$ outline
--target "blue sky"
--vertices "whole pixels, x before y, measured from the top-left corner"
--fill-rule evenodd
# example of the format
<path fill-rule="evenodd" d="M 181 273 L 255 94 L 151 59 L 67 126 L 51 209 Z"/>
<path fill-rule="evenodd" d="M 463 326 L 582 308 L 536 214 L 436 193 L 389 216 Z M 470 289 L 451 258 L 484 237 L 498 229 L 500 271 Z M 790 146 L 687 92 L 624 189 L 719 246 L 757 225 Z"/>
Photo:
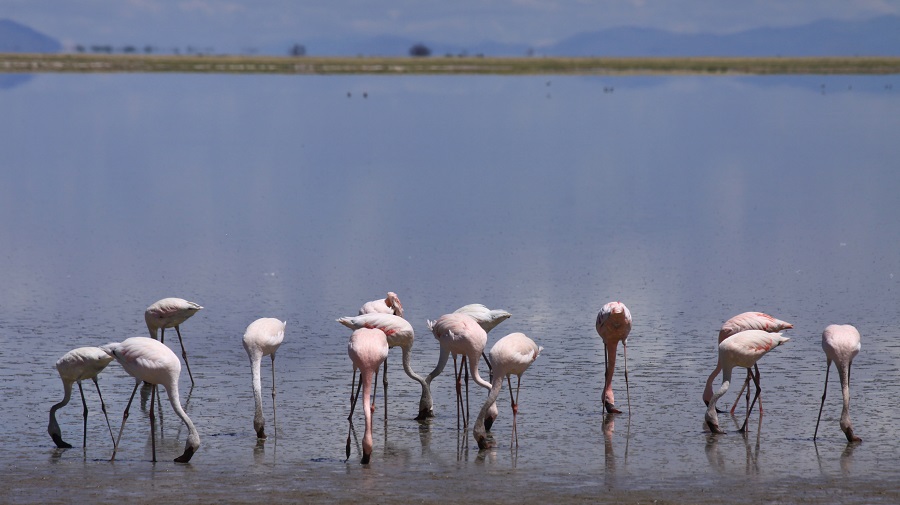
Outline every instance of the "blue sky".
<path fill-rule="evenodd" d="M 381 1 L 335 0 L 0 0 L 0 17 L 18 21 L 69 44 L 159 45 L 213 47 L 218 51 L 300 42 L 316 38 L 392 35 L 443 43 L 472 43 L 485 40 L 541 46 L 581 32 L 621 26 L 641 26 L 681 32 L 727 33 L 765 26 L 789 26 L 825 19 L 859 20 L 886 14 L 900 15 L 900 0 L 744 0 L 738 3 L 715 0 L 391 0 Z"/>

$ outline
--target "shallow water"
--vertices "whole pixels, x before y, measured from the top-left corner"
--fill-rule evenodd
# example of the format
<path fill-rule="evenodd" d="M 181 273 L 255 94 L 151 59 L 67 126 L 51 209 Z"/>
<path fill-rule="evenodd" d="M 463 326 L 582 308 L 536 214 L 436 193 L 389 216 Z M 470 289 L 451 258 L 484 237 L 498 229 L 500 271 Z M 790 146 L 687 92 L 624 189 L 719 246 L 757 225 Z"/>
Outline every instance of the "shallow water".
<path fill-rule="evenodd" d="M 0 441 L 3 445 L 1 494 L 8 503 L 115 502 L 127 499 L 240 502 L 465 501 L 717 503 L 728 502 L 897 503 L 897 406 L 900 256 L 899 98 L 888 77 L 301 77 L 149 75 L 42 75 L 0 92 L 4 166 L 0 174 L 0 343 Z M 359 466 L 363 419 L 357 410 L 353 455 L 344 462 L 351 367 L 345 350 L 350 331 L 334 321 L 390 290 L 397 292 L 417 333 L 411 367 L 423 375 L 435 366 L 439 350 L 424 321 L 476 301 L 514 314 L 489 335 L 489 345 L 510 332 L 522 330 L 546 349 L 522 378 L 518 422 L 519 448 L 510 450 L 511 414 L 505 389 L 493 433 L 499 447 L 480 453 L 469 432 L 457 431 L 450 367 L 433 384 L 436 418 L 415 422 L 419 388 L 402 373 L 399 350 L 392 350 L 388 408 L 378 392 L 372 465 Z M 182 375 L 182 400 L 201 434 L 202 446 L 188 466 L 170 462 L 182 452 L 186 431 L 165 403 L 156 465 L 151 463 L 148 422 L 132 410 L 115 463 L 109 463 L 112 445 L 92 384 L 84 384 L 89 409 L 88 448 L 57 450 L 46 433 L 47 412 L 63 393 L 52 363 L 69 349 L 144 335 L 142 309 L 165 296 L 181 296 L 206 307 L 181 327 L 197 386 Z M 729 434 L 712 438 L 704 428 L 701 389 L 715 362 L 716 332 L 724 320 L 746 310 L 762 310 L 794 324 L 790 341 L 761 360 L 764 416 L 752 415 L 747 436 L 735 432 L 745 413 L 719 416 Z M 288 320 L 286 338 L 275 360 L 278 409 L 277 435 L 259 445 L 253 431 L 249 365 L 240 341 L 247 324 L 263 315 Z M 602 347 L 592 324 L 600 305 L 615 298 L 627 304 L 635 318 L 628 351 L 631 415 L 601 415 Z M 825 375 L 820 333 L 828 323 L 854 323 L 863 335 L 862 351 L 854 363 L 851 415 L 862 444 L 848 447 L 838 427 L 840 388 L 833 372 L 817 444 L 811 440 Z M 116 433 L 134 381 L 113 363 L 99 380 Z M 77 392 L 58 415 L 65 440 L 80 447 L 81 419 Z M 268 433 L 273 434 L 268 360 L 262 374 Z M 615 381 L 617 404 L 627 405 L 621 351 Z M 470 389 L 473 419 L 486 394 Z"/>

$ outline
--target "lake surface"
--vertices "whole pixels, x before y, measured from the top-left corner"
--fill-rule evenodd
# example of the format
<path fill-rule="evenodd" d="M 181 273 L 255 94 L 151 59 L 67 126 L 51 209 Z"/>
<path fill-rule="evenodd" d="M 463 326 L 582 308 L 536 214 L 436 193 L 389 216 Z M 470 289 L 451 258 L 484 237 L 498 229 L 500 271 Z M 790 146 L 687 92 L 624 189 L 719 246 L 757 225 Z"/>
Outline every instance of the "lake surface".
<path fill-rule="evenodd" d="M 1 501 L 13 503 L 119 502 L 444 502 L 898 503 L 900 334 L 900 78 L 896 76 L 725 77 L 437 77 L 148 75 L 47 75 L 18 80 L 0 91 L 0 212 L 0 383 Z M 362 410 L 356 412 L 353 454 L 344 462 L 351 366 L 345 347 L 351 332 L 334 321 L 389 291 L 397 292 L 417 333 L 411 367 L 424 376 L 437 362 L 438 345 L 424 323 L 468 303 L 482 303 L 514 314 L 489 334 L 489 345 L 510 332 L 523 331 L 545 349 L 521 380 L 517 450 L 510 449 L 511 415 L 505 389 L 493 432 L 498 447 L 480 453 L 470 432 L 457 431 L 451 368 L 432 382 L 436 418 L 417 423 L 418 386 L 402 373 L 399 349 L 392 350 L 388 409 L 378 393 L 372 464 L 361 466 Z M 147 335 L 142 312 L 149 304 L 168 295 L 186 298 L 206 307 L 181 327 L 197 386 L 181 375 L 182 400 L 200 433 L 203 444 L 188 466 L 171 462 L 182 450 L 187 431 L 164 402 L 157 464 L 151 464 L 148 420 L 133 406 L 116 460 L 94 387 L 84 383 L 89 412 L 87 449 L 82 449 L 79 394 L 58 415 L 64 438 L 77 448 L 59 451 L 46 433 L 49 408 L 63 397 L 54 362 L 69 349 Z M 748 309 L 763 311 L 793 323 L 789 342 L 761 360 L 764 416 L 752 415 L 747 436 L 736 433 L 745 411 L 719 417 L 729 434 L 712 438 L 704 426 L 703 385 L 716 360 L 716 334 L 723 321 Z M 598 309 L 611 299 L 625 302 L 635 318 L 628 353 L 631 414 L 602 415 L 603 347 L 593 327 Z M 839 428 L 840 389 L 833 369 L 817 444 L 811 441 L 826 373 L 820 332 L 830 323 L 854 323 L 863 339 L 852 373 L 852 420 L 863 443 L 849 447 Z M 277 437 L 273 435 L 268 359 L 262 373 L 268 440 L 260 445 L 255 437 L 249 365 L 240 340 L 250 321 L 266 316 L 287 320 L 287 334 L 275 361 L 278 396 Z M 116 433 L 134 381 L 114 362 L 99 377 Z M 620 350 L 614 385 L 619 407 L 627 405 Z M 486 393 L 471 387 L 473 420 Z M 737 385 L 722 400 L 732 403 Z"/>

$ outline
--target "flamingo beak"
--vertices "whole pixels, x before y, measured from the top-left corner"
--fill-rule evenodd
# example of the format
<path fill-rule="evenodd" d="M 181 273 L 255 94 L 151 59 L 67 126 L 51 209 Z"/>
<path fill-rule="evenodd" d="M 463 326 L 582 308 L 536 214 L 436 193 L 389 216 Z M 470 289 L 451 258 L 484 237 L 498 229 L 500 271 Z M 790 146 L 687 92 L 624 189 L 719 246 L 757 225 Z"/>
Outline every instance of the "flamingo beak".
<path fill-rule="evenodd" d="M 58 448 L 71 448 L 74 447 L 70 444 L 69 444 L 62 440 L 61 435 L 57 434 L 52 434 L 51 436 L 53 440 L 57 447 Z"/>
<path fill-rule="evenodd" d="M 370 460 L 371 454 L 366 454 L 364 453 L 360 463 L 366 465 L 370 463 Z"/>
<path fill-rule="evenodd" d="M 175 459 L 174 461 L 178 463 L 188 463 L 192 457 L 195 451 L 192 447 L 187 447 L 182 455 Z"/>
<path fill-rule="evenodd" d="M 483 436 L 478 436 L 476 440 L 479 448 L 479 450 L 483 450 L 490 449 L 492 446 L 488 442 L 485 436 L 481 435 Z"/>
<path fill-rule="evenodd" d="M 486 417 L 484 422 L 485 428 L 486 431 L 490 431 L 491 427 L 492 426 L 495 419 L 496 418 L 490 417 Z"/>

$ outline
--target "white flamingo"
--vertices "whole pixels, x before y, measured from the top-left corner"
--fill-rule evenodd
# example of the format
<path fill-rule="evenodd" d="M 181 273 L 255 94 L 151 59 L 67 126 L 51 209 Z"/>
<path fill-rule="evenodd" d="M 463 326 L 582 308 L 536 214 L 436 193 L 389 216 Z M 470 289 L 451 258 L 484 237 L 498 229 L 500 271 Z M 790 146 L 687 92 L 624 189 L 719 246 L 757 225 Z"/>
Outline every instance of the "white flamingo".
<path fill-rule="evenodd" d="M 427 320 L 427 325 L 440 344 L 440 353 L 438 362 L 434 370 L 425 378 L 425 382 L 430 386 L 431 381 L 441 373 L 447 362 L 449 356 L 453 354 L 457 399 L 457 424 L 459 429 L 459 418 L 463 417 L 463 426 L 468 426 L 468 375 L 466 375 L 466 400 L 463 406 L 462 389 L 463 374 L 467 361 L 469 366 L 468 370 L 477 384 L 490 391 L 492 385 L 481 378 L 478 369 L 478 362 L 484 350 L 487 339 L 487 335 L 484 329 L 471 316 L 461 313 L 450 313 L 442 316 L 434 321 Z M 458 354 L 464 356 L 457 370 L 456 358 Z M 492 418 L 496 418 L 497 408 L 495 404 L 491 413 Z"/>
<path fill-rule="evenodd" d="M 276 352 L 283 341 L 286 323 L 274 318 L 260 318 L 251 323 L 247 328 L 243 337 L 243 346 L 248 355 L 251 364 L 252 386 L 255 401 L 254 426 L 258 438 L 263 439 L 267 438 L 264 428 L 265 424 L 262 408 L 261 380 L 260 373 L 262 356 L 270 356 L 272 365 L 272 384 L 273 416 L 273 427 L 277 436 L 277 422 L 276 395 L 274 362 Z"/>
<path fill-rule="evenodd" d="M 630 414 L 630 394 L 628 382 L 627 363 L 627 340 L 632 324 L 632 317 L 630 311 L 623 303 L 616 301 L 605 304 L 600 310 L 597 317 L 595 327 L 604 344 L 605 380 L 602 398 L 604 407 L 608 413 L 622 413 L 615 406 L 612 382 L 615 366 L 617 345 L 620 341 L 623 345 L 624 373 L 629 412 Z"/>
<path fill-rule="evenodd" d="M 354 382 L 357 368 L 360 372 L 360 384 L 363 396 L 363 407 L 365 419 L 365 430 L 363 440 L 363 455 L 360 464 L 369 464 L 373 449 L 372 416 L 374 409 L 371 400 L 374 385 L 377 381 L 377 374 L 382 362 L 387 357 L 389 346 L 387 338 L 384 332 L 378 329 L 361 328 L 354 331 L 348 344 L 348 354 L 353 364 L 354 374 Z M 353 395 L 353 384 L 351 384 L 351 409 L 348 420 L 352 429 L 352 417 L 356 402 L 359 396 L 359 387 Z M 350 434 L 348 430 L 346 452 L 348 460 L 350 455 Z"/>
<path fill-rule="evenodd" d="M 774 333 L 793 328 L 792 324 L 775 318 L 765 313 L 751 311 L 736 315 L 723 323 L 718 335 L 718 343 L 737 333 L 748 330 L 761 330 Z M 717 362 L 716 367 L 708 377 L 703 395 L 704 403 L 708 405 L 713 395 L 713 383 L 722 368 L 722 364 Z M 751 372 L 748 368 L 746 381 L 737 396 L 738 400 L 746 387 L 751 379 Z M 759 372 L 758 365 L 753 366 L 757 381 L 759 378 Z M 732 406 L 731 414 L 734 414 L 734 410 L 737 403 L 737 399 Z M 762 413 L 762 406 L 760 401 L 760 410 Z"/>
<path fill-rule="evenodd" d="M 411 378 L 420 384 L 422 391 L 419 404 L 419 412 L 416 419 L 422 419 L 433 416 L 433 404 L 429 385 L 425 379 L 413 371 L 410 364 L 410 355 L 414 340 L 414 331 L 410 323 L 401 317 L 390 314 L 373 313 L 356 316 L 344 317 L 337 320 L 341 324 L 353 330 L 364 328 L 378 329 L 384 332 L 390 347 L 400 347 L 402 351 L 402 362 L 405 373 Z"/>
<path fill-rule="evenodd" d="M 476 420 L 473 430 L 473 435 L 480 449 L 486 449 L 492 447 L 486 437 L 485 420 L 488 416 L 491 405 L 495 405 L 505 377 L 509 387 L 513 415 L 512 432 L 516 446 L 518 446 L 516 426 L 516 419 L 518 408 L 518 396 L 521 376 L 536 359 L 543 349 L 532 340 L 522 333 L 512 333 L 498 340 L 490 350 L 490 358 L 494 367 L 494 375 L 490 392 Z M 517 384 L 515 396 L 513 396 L 510 378 L 513 374 L 517 375 Z"/>
<path fill-rule="evenodd" d="M 824 331 L 822 337 L 822 346 L 827 358 L 825 385 L 813 439 L 816 440 L 820 417 L 826 396 L 829 371 L 833 360 L 836 364 L 842 389 L 843 406 L 839 424 L 849 443 L 861 442 L 860 438 L 854 434 L 849 412 L 850 394 L 850 371 L 853 360 L 861 348 L 859 331 L 852 325 L 829 325 Z"/>
<path fill-rule="evenodd" d="M 71 448 L 71 445 L 63 441 L 60 428 L 55 415 L 57 410 L 65 406 L 70 400 L 73 383 L 77 383 L 83 404 L 83 447 L 86 447 L 86 437 L 88 409 L 82 387 L 82 380 L 91 379 L 95 385 L 101 402 L 101 407 L 106 419 L 111 439 L 113 437 L 105 405 L 99 387 L 97 376 L 113 359 L 98 347 L 80 347 L 67 352 L 56 362 L 55 366 L 63 383 L 64 391 L 64 397 L 62 401 L 52 406 L 50 410 L 48 432 L 58 448 Z"/>
<path fill-rule="evenodd" d="M 378 299 L 367 302 L 358 310 L 358 315 L 372 314 L 376 313 L 387 314 L 391 314 L 403 318 L 403 307 L 396 293 L 389 291 L 384 299 Z M 384 370 L 382 376 L 384 388 L 385 404 L 387 406 L 388 370 L 388 360 L 385 358 L 383 366 Z M 385 416 L 388 414 L 385 410 Z"/>
<path fill-rule="evenodd" d="M 160 329 L 159 340 L 164 343 L 164 332 L 166 328 L 175 328 L 182 351 L 182 355 L 193 387 L 194 381 L 189 365 L 185 349 L 180 332 L 180 325 L 203 307 L 196 303 L 179 298 L 164 298 L 150 305 L 145 311 L 145 321 L 152 339 L 157 339 L 157 329 Z"/>
<path fill-rule="evenodd" d="M 494 328 L 502 322 L 511 317 L 510 312 L 500 309 L 490 309 L 482 304 L 470 304 L 459 308 L 455 312 L 469 315 L 474 318 L 487 334 Z M 492 374 L 492 364 L 483 351 L 482 356 Z M 488 418 L 486 425 L 488 431 L 490 431 L 491 424 L 493 420 Z"/>
<path fill-rule="evenodd" d="M 115 444 L 111 461 L 114 460 L 129 412 L 130 406 L 138 387 L 143 382 L 153 385 L 151 389 L 150 410 L 149 416 L 151 427 L 152 461 L 156 463 L 155 424 L 154 407 L 157 385 L 164 385 L 172 407 L 187 427 L 188 433 L 184 453 L 173 461 L 180 463 L 188 463 L 200 446 L 199 434 L 191 420 L 180 406 L 178 380 L 180 376 L 181 366 L 177 356 L 164 344 L 154 339 L 143 337 L 132 337 L 120 343 L 112 343 L 101 346 L 102 350 L 118 361 L 128 374 L 136 379 L 136 383 L 123 415 L 122 425 Z"/>
<path fill-rule="evenodd" d="M 771 333 L 761 330 L 746 330 L 731 336 L 722 341 L 719 345 L 719 362 L 722 366 L 723 376 L 722 385 L 712 398 L 707 408 L 705 419 L 711 431 L 716 434 L 726 433 L 719 428 L 717 413 L 715 406 L 719 398 L 727 392 L 731 381 L 733 367 L 739 366 L 749 369 L 753 367 L 760 358 L 776 347 L 790 340 L 779 333 Z M 752 410 L 761 390 L 757 376 L 751 376 L 756 386 L 756 393 L 749 407 L 744 423 L 739 431 L 744 433 Z"/>

